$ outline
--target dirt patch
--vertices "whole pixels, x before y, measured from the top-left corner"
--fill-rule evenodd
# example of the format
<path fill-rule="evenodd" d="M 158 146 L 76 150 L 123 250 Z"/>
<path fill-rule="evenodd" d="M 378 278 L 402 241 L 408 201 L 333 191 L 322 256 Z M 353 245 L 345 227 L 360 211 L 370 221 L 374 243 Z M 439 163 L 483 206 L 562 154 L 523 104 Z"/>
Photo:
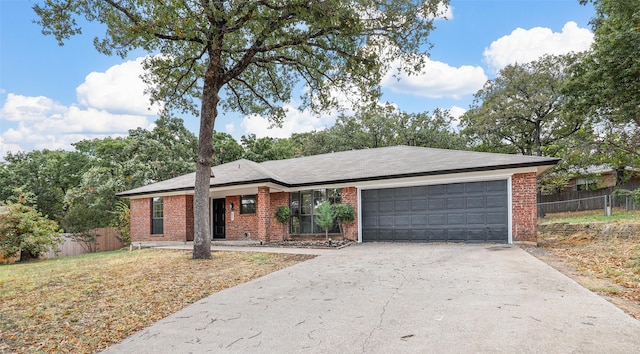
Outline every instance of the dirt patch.
<path fill-rule="evenodd" d="M 594 224 L 560 224 L 540 225 L 538 239 L 538 248 L 525 248 L 528 252 L 575 280 L 588 289 L 604 297 L 635 318 L 640 320 L 640 224 L 614 224 L 592 223 Z"/>

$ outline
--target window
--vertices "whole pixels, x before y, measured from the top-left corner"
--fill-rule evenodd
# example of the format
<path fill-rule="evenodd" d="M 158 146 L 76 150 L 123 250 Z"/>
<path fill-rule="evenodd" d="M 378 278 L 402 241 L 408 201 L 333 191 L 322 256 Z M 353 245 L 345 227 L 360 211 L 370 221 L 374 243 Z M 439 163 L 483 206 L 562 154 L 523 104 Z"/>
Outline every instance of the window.
<path fill-rule="evenodd" d="M 314 221 L 314 215 L 316 207 L 325 200 L 332 204 L 339 204 L 341 201 L 341 189 L 318 189 L 295 192 L 290 193 L 290 207 L 292 215 L 291 220 L 291 233 L 296 234 L 322 233 L 324 232 Z M 336 222 L 333 227 L 328 231 L 331 233 L 339 233 L 339 227 Z"/>
<path fill-rule="evenodd" d="M 597 189 L 597 184 L 595 180 L 594 179 L 584 178 L 579 178 L 577 179 L 576 180 L 576 190 L 578 191 L 582 191 L 593 190 Z"/>
<path fill-rule="evenodd" d="M 163 197 L 154 197 L 151 201 L 152 205 L 151 206 L 151 234 L 163 234 Z"/>
<path fill-rule="evenodd" d="M 256 195 L 243 195 L 241 196 L 241 200 L 240 213 L 243 214 L 255 214 L 256 212 Z"/>

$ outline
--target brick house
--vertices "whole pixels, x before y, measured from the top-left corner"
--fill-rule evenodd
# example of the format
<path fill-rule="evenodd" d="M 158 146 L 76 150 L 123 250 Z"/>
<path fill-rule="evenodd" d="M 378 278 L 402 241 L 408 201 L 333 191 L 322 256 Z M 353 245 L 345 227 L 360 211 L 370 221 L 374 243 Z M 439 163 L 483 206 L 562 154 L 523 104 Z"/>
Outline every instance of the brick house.
<path fill-rule="evenodd" d="M 254 240 L 271 241 L 312 237 L 325 234 L 315 223 L 315 206 L 324 200 L 334 203 L 350 203 L 356 210 L 356 220 L 344 228 L 344 238 L 360 242 L 377 241 L 400 242 L 494 242 L 498 243 L 535 242 L 537 235 L 536 186 L 537 176 L 554 166 L 560 160 L 551 158 L 399 146 L 373 149 L 356 150 L 259 163 L 241 160 L 213 167 L 210 185 L 211 240 Z M 195 172 L 121 193 L 120 197 L 129 198 L 131 207 L 131 237 L 133 242 L 165 243 L 192 241 L 194 232 L 193 200 Z M 274 217 L 276 208 L 289 205 L 292 217 L 285 228 Z M 330 232 L 334 240 L 343 236 L 335 226 Z"/>

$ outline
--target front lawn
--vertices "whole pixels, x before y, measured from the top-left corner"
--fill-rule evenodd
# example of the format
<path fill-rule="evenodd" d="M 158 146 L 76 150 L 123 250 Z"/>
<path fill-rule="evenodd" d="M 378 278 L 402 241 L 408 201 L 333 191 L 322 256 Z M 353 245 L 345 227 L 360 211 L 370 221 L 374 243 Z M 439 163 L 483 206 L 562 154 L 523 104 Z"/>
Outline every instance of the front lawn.
<path fill-rule="evenodd" d="M 213 252 L 213 260 L 192 261 L 190 251 L 147 249 L 133 252 L 121 251 L 97 253 L 80 256 L 0 266 L 0 353 L 66 352 L 83 353 L 93 353 L 103 349 L 168 315 L 173 313 L 210 294 L 248 281 L 313 257 L 308 255 L 301 255 L 235 252 Z"/>

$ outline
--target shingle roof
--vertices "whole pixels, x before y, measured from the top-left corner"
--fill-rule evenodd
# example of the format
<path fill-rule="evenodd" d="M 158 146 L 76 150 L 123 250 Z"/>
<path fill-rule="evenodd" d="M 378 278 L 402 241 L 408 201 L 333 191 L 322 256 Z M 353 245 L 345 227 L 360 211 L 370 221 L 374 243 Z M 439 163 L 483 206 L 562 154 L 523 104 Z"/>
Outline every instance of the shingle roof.
<path fill-rule="evenodd" d="M 438 149 L 406 146 L 395 146 L 373 149 L 355 150 L 281 160 L 257 163 L 243 159 L 213 167 L 212 171 L 214 175 L 211 179 L 211 187 L 271 182 L 287 187 L 297 187 L 327 184 L 398 178 L 508 169 L 524 167 L 549 167 L 554 165 L 560 160 L 555 158 Z M 193 190 L 195 173 L 185 175 L 118 194 L 123 197 L 165 192 Z"/>

